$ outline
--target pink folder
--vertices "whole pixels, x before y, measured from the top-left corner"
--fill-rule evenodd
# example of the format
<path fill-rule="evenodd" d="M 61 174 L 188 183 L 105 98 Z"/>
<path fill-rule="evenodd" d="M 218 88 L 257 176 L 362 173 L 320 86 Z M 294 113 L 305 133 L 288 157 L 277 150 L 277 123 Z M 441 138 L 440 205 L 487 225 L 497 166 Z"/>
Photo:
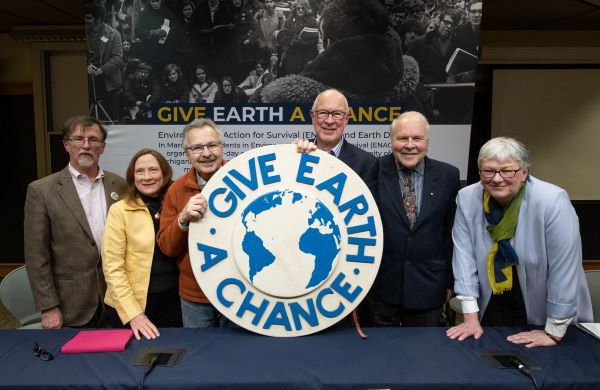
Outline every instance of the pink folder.
<path fill-rule="evenodd" d="M 130 329 L 111 329 L 109 330 L 83 330 L 78 332 L 75 336 L 62 346 L 60 352 L 65 354 L 72 353 L 103 352 L 120 352 L 124 351 L 127 345 L 133 336 L 133 331 Z"/>

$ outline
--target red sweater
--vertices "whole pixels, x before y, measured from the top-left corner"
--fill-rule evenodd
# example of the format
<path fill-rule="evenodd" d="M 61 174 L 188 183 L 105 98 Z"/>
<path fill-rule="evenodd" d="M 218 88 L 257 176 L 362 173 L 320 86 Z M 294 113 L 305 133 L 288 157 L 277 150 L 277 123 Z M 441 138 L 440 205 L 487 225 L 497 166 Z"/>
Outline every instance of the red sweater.
<path fill-rule="evenodd" d="M 201 290 L 192 271 L 188 249 L 188 231 L 180 229 L 178 222 L 178 216 L 187 203 L 190 198 L 200 192 L 195 170 L 192 168 L 188 172 L 173 183 L 168 190 L 163 202 L 159 231 L 157 237 L 158 244 L 162 252 L 168 256 L 176 256 L 180 273 L 179 280 L 179 296 L 189 301 L 201 303 L 210 303 L 205 295 Z"/>

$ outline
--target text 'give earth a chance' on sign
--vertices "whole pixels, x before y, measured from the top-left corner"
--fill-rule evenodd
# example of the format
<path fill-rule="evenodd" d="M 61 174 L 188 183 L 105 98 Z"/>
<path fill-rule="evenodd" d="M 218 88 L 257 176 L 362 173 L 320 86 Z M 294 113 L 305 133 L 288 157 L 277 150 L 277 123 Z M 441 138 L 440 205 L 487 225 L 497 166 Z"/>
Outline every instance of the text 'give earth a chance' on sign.
<path fill-rule="evenodd" d="M 203 219 L 190 225 L 189 248 L 192 267 L 198 283 L 212 304 L 231 321 L 251 331 L 265 335 L 290 337 L 310 334 L 329 327 L 350 314 L 366 295 L 372 284 L 379 268 L 383 244 L 381 219 L 375 203 L 366 185 L 348 166 L 334 157 L 319 151 L 308 154 L 296 153 L 296 146 L 287 144 L 263 147 L 243 153 L 225 165 L 208 182 L 203 191 L 210 207 Z"/>

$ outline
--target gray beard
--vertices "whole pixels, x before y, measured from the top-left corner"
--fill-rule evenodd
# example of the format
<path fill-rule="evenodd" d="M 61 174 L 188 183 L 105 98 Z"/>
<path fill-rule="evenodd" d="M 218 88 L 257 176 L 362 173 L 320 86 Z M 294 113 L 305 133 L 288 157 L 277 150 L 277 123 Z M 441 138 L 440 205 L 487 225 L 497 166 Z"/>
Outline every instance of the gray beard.
<path fill-rule="evenodd" d="M 94 166 L 94 162 L 92 158 L 89 156 L 83 155 L 78 157 L 77 161 L 80 167 L 81 167 L 85 169 L 90 168 Z"/>

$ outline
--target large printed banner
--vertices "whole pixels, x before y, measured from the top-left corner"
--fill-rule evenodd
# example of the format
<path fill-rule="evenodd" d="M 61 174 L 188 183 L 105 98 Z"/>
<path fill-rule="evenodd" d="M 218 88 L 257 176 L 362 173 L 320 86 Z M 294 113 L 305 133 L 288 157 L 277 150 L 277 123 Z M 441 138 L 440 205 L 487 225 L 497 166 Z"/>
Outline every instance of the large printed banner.
<path fill-rule="evenodd" d="M 196 118 L 207 116 L 212 117 L 223 130 L 225 136 L 224 155 L 227 161 L 246 151 L 259 147 L 276 144 L 290 143 L 296 139 L 311 139 L 315 137 L 307 105 L 283 105 L 223 106 L 162 106 L 155 111 L 168 122 L 183 122 L 171 124 L 160 124 L 111 126 L 108 140 L 102 163 L 103 167 L 116 173 L 124 173 L 132 154 L 139 149 L 147 147 L 161 151 L 173 168 L 175 178 L 186 172 L 190 166 L 183 148 L 181 135 L 184 124 Z M 390 153 L 390 121 L 401 111 L 401 107 L 350 107 L 350 123 L 345 132 L 345 136 L 348 141 L 376 156 L 380 156 Z M 466 179 L 470 125 L 431 125 L 430 133 L 432 138 L 429 155 L 433 158 L 451 163 L 460 169 L 462 179 Z M 173 113 L 187 110 L 192 113 L 184 115 Z"/>
<path fill-rule="evenodd" d="M 317 93 L 328 88 L 336 88 L 346 95 L 351 104 L 350 119 L 345 135 L 348 141 L 378 156 L 389 153 L 390 122 L 401 112 L 415 110 L 424 114 L 432 124 L 429 156 L 453 164 L 460 169 L 462 179 L 466 179 L 473 102 L 474 80 L 482 3 L 450 0 L 328 0 L 261 1 L 257 0 L 122 0 L 106 2 L 102 12 L 86 5 L 90 112 L 106 124 L 110 132 L 101 164 L 104 168 L 123 175 L 131 156 L 144 146 L 157 149 L 168 158 L 177 178 L 189 168 L 181 142 L 181 132 L 185 124 L 195 118 L 211 117 L 225 133 L 225 157 L 230 159 L 247 150 L 266 145 L 288 143 L 294 139 L 314 137 L 309 111 Z"/>

